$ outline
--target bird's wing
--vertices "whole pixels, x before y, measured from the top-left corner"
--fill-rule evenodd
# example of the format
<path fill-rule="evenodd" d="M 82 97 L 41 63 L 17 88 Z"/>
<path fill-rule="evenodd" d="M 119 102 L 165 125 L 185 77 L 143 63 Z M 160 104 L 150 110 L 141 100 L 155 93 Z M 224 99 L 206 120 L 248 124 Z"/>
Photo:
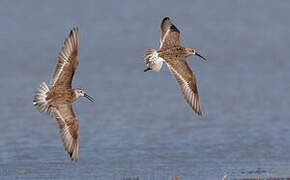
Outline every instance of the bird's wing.
<path fill-rule="evenodd" d="M 74 72 L 76 71 L 78 64 L 78 57 L 77 59 L 78 53 L 79 41 L 78 28 L 73 28 L 68 36 L 65 40 L 61 49 L 58 56 L 58 62 L 54 72 L 50 83 L 51 87 L 55 86 L 56 85 L 60 86 L 71 87 L 71 83 L 73 78 Z"/>
<path fill-rule="evenodd" d="M 62 139 L 64 146 L 70 157 L 73 161 L 77 161 L 78 159 L 78 130 L 79 124 L 76 117 L 72 107 L 72 104 L 64 104 L 60 105 L 56 106 L 58 107 L 54 107 L 54 116 L 59 126 L 61 139 Z"/>
<path fill-rule="evenodd" d="M 180 41 L 179 36 L 180 38 L 180 32 L 176 27 L 171 21 L 170 18 L 167 17 L 163 19 L 161 25 L 161 32 L 160 45 L 160 49 L 164 48 L 168 48 L 174 46 L 180 46 Z"/>
<path fill-rule="evenodd" d="M 191 107 L 198 115 L 202 114 L 201 108 L 199 100 L 198 90 L 197 88 L 196 79 L 194 74 L 191 70 L 187 63 L 186 64 L 185 58 L 181 58 L 175 61 L 166 62 L 170 70 L 176 79 L 181 89 L 183 95 L 187 102 Z"/>

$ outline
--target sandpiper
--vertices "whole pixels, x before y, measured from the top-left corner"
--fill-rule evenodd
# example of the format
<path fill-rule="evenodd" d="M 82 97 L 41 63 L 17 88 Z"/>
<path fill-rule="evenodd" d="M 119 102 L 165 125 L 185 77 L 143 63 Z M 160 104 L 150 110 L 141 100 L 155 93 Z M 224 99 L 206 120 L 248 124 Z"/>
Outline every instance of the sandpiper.
<path fill-rule="evenodd" d="M 159 72 L 162 66 L 163 62 L 165 62 L 172 73 L 176 79 L 187 102 L 191 107 L 198 115 L 202 115 L 201 107 L 200 105 L 198 92 L 196 83 L 196 79 L 194 74 L 190 68 L 186 61 L 186 57 L 192 55 L 196 55 L 202 58 L 202 60 L 206 61 L 206 59 L 195 51 L 195 49 L 191 48 L 185 48 L 181 46 L 179 38 L 180 36 L 180 31 L 176 27 L 171 21 L 169 17 L 166 17 L 162 20 L 161 27 L 160 49 L 157 50 L 150 48 L 147 49 L 145 55 L 145 64 L 149 67 L 143 71 L 145 72 L 151 70 Z"/>
<path fill-rule="evenodd" d="M 86 94 L 82 89 L 72 89 L 71 85 L 73 77 L 78 65 L 78 53 L 79 41 L 78 28 L 73 28 L 73 29 L 65 40 L 58 56 L 58 61 L 57 65 L 50 82 L 50 89 L 44 81 L 39 86 L 35 94 L 33 102 L 34 106 L 36 106 L 40 112 L 53 116 L 54 116 L 58 124 L 60 131 L 61 138 L 63 142 L 64 146 L 70 157 L 72 161 L 78 161 L 78 132 L 79 124 L 76 117 L 72 107 L 72 103 L 79 98 L 83 96 L 87 98 L 91 101 L 94 101 L 94 99 Z"/>

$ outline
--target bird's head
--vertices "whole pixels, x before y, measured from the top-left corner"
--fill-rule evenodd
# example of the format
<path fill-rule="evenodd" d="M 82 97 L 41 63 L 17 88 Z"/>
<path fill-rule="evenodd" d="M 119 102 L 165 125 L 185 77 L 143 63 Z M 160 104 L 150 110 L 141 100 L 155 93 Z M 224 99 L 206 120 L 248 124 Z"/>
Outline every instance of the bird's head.
<path fill-rule="evenodd" d="M 202 56 L 195 51 L 195 49 L 191 48 L 185 48 L 187 56 L 193 55 L 200 56 L 198 57 L 202 58 L 202 60 L 206 62 L 208 60 Z"/>
<path fill-rule="evenodd" d="M 94 102 L 94 99 L 85 93 L 82 89 L 78 88 L 76 89 L 74 89 L 75 96 L 75 100 L 79 98 L 80 97 L 85 97 L 92 102 Z"/>

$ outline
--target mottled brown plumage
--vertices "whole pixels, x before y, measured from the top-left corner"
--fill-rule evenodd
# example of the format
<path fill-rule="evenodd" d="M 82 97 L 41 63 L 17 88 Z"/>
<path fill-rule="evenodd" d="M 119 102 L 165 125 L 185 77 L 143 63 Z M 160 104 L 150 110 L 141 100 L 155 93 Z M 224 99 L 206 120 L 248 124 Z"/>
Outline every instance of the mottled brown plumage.
<path fill-rule="evenodd" d="M 159 72 L 161 68 L 164 61 L 165 62 L 176 79 L 187 102 L 191 107 L 198 115 L 202 114 L 196 82 L 196 79 L 194 74 L 191 70 L 186 61 L 186 57 L 193 55 L 197 55 L 201 57 L 204 61 L 206 59 L 201 56 L 192 48 L 184 48 L 180 43 L 180 31 L 176 27 L 171 21 L 170 18 L 167 17 L 162 20 L 161 27 L 160 49 L 157 51 L 151 48 L 147 49 L 145 55 L 145 64 L 149 67 L 143 71 L 152 70 Z"/>
<path fill-rule="evenodd" d="M 65 40 L 58 57 L 58 62 L 50 83 L 51 87 L 49 90 L 48 86 L 43 82 L 38 88 L 34 98 L 33 103 L 38 109 L 40 111 L 54 116 L 59 126 L 61 138 L 63 142 L 65 148 L 72 160 L 77 161 L 78 159 L 78 132 L 79 124 L 76 117 L 72 107 L 72 103 L 77 99 L 82 96 L 84 96 L 92 100 L 92 99 L 80 89 L 72 89 L 71 85 L 73 77 L 78 65 L 78 53 L 79 43 L 78 28 L 73 28 L 73 29 Z"/>

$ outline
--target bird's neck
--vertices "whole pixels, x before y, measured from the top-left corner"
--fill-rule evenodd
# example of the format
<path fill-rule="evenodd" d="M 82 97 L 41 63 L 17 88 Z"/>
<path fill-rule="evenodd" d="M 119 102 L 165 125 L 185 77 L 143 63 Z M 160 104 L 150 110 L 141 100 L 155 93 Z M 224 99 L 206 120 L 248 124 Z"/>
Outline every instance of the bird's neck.
<path fill-rule="evenodd" d="M 78 92 L 74 90 L 73 93 L 73 101 L 75 101 L 81 97 L 82 96 L 78 93 L 76 93 Z"/>
<path fill-rule="evenodd" d="M 185 56 L 187 57 L 193 55 L 193 49 L 191 48 L 185 48 Z"/>

